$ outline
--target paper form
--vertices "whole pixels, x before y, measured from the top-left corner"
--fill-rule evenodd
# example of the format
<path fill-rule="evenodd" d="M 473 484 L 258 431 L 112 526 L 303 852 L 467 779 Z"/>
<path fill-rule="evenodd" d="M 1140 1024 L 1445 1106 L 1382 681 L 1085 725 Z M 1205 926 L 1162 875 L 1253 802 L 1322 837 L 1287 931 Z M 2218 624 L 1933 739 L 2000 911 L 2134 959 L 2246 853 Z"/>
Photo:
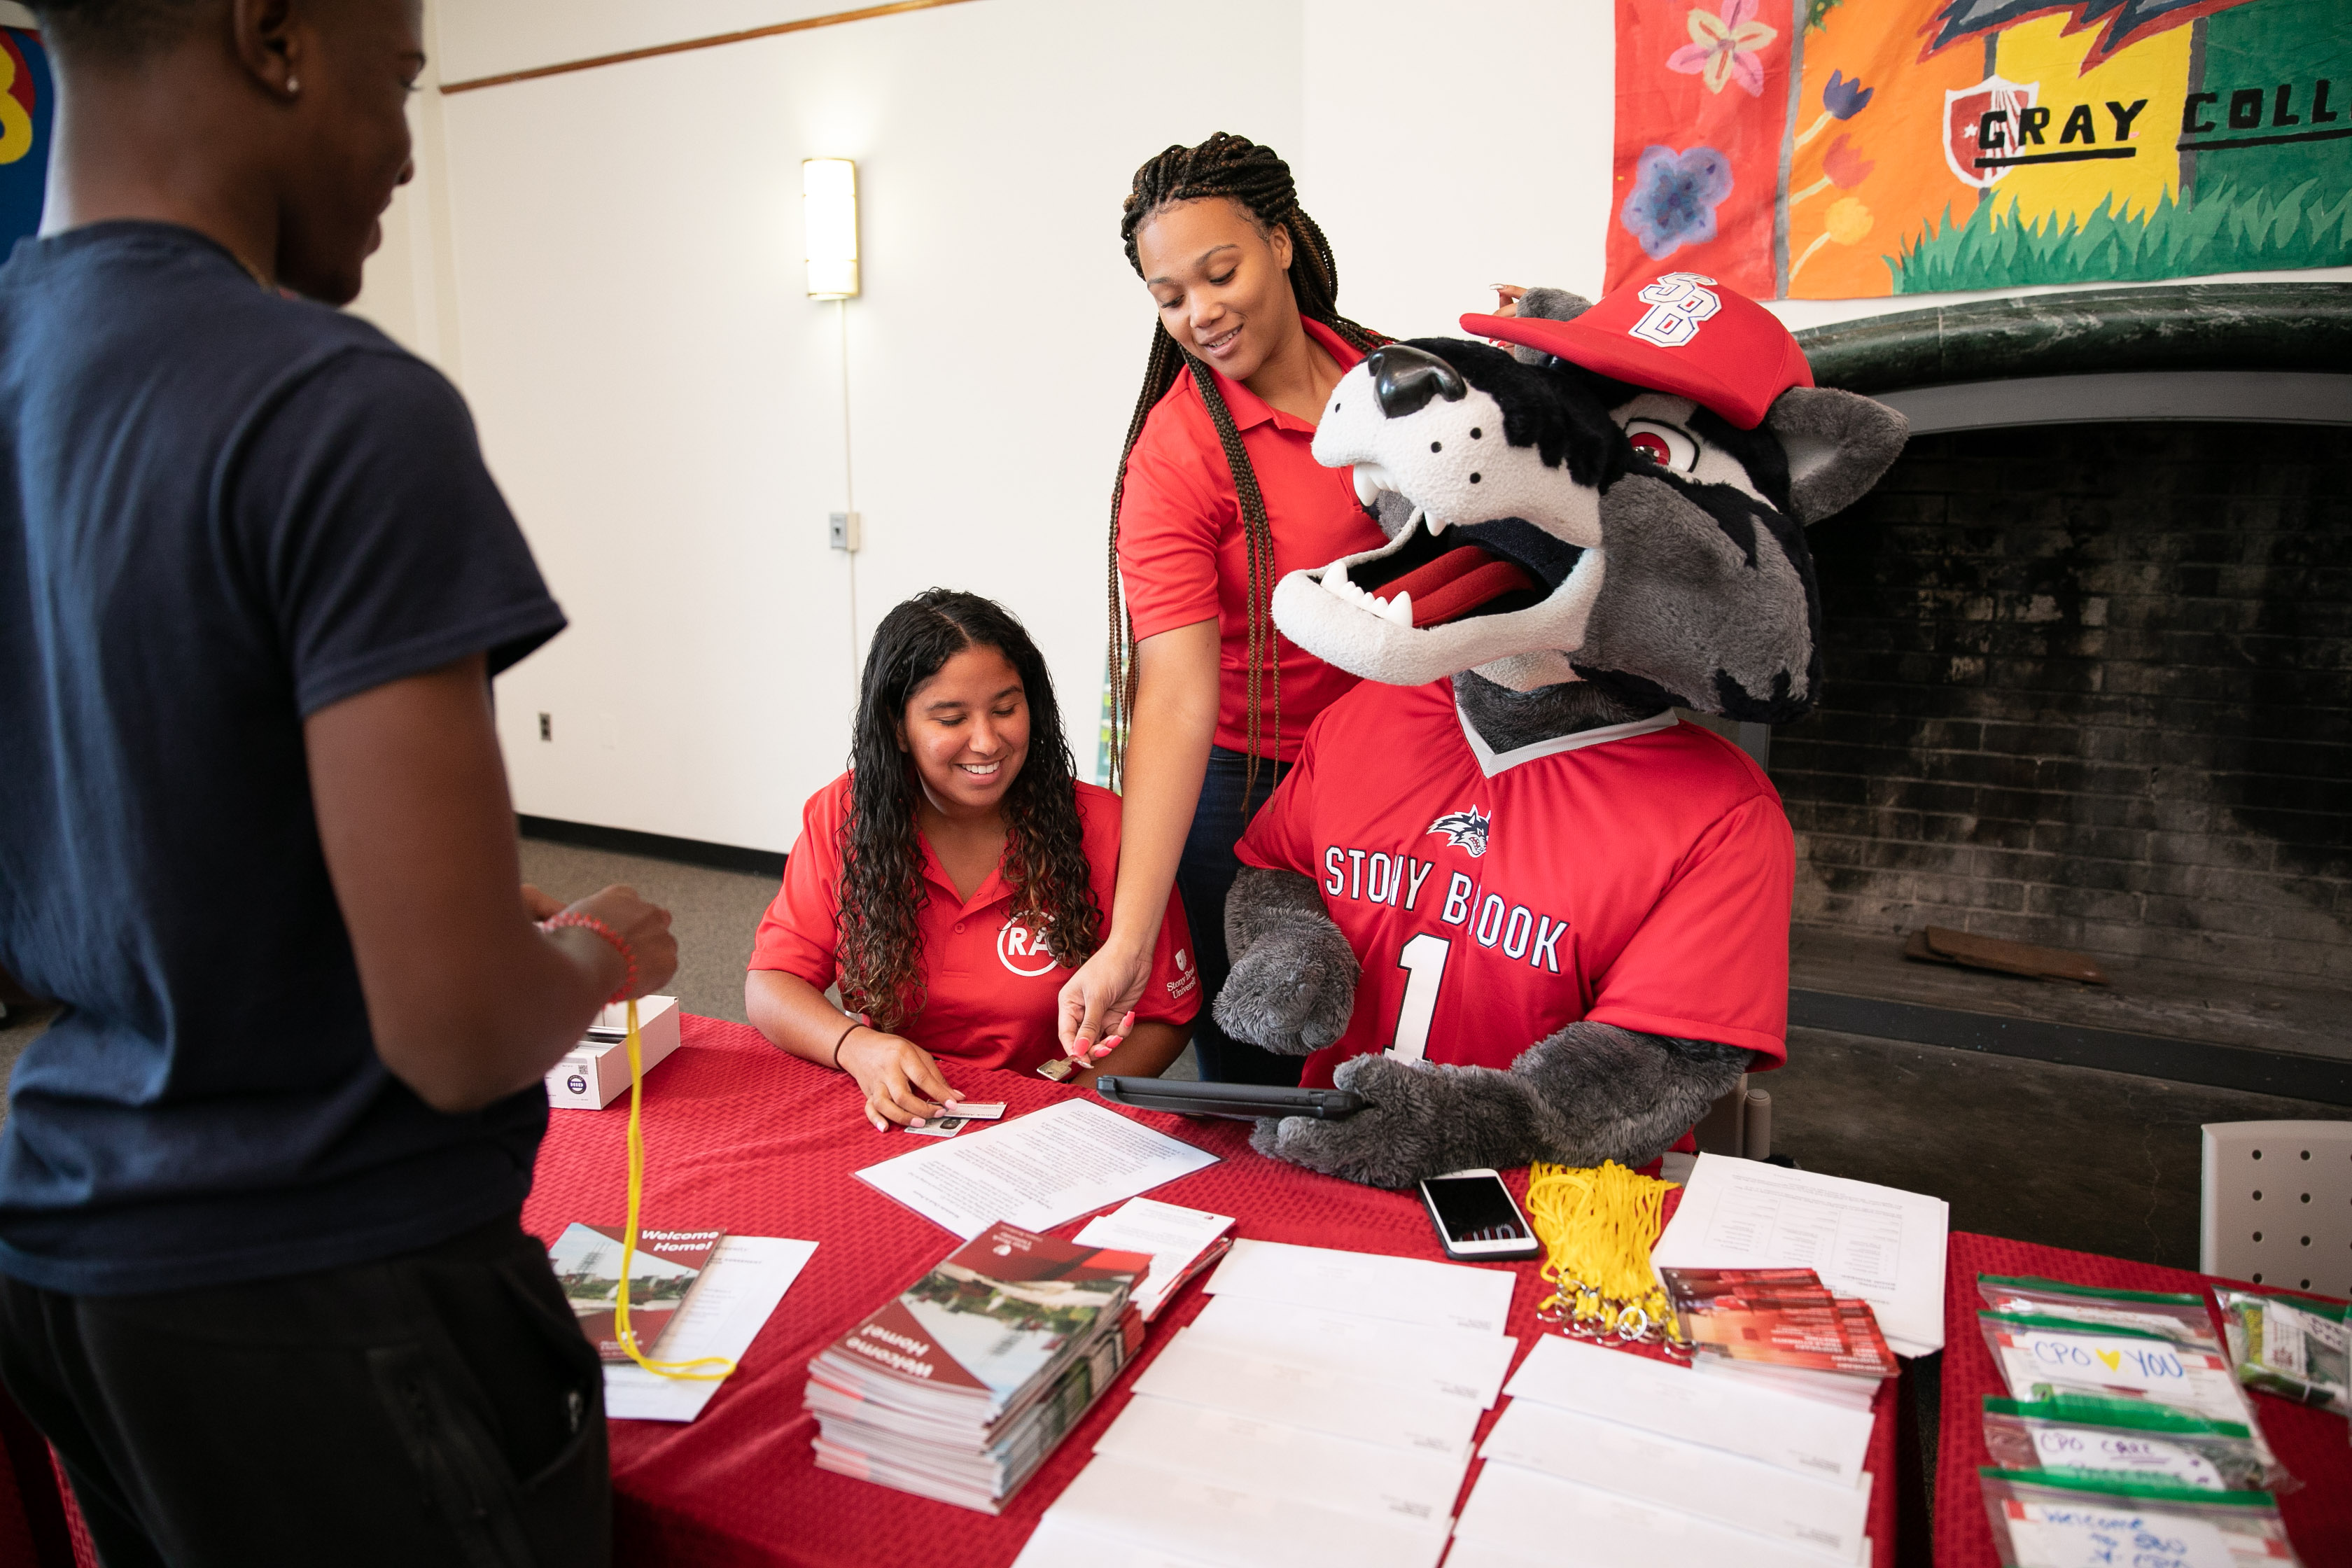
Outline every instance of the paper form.
<path fill-rule="evenodd" d="M 1378 1382 L 1431 1389 L 1457 1397 L 1473 1397 L 1490 1409 L 1497 1399 L 1518 1342 L 1514 1337 L 1464 1330 L 1428 1327 L 1228 1294 L 1213 1298 L 1186 1331 L 1211 1342 L 1238 1348 L 1273 1360 L 1348 1373 Z"/>
<path fill-rule="evenodd" d="M 965 1131 L 962 1135 L 866 1168 L 856 1174 L 884 1194 L 968 1241 L 999 1220 L 1038 1232 L 1214 1163 L 1218 1157 L 1148 1128 L 1089 1100 L 1071 1100 L 990 1128 Z"/>
<path fill-rule="evenodd" d="M 1206 1284 L 1206 1291 L 1320 1309 L 1329 1309 L 1392 1321 L 1500 1334 L 1507 1324 L 1517 1272 L 1397 1257 L 1240 1239 Z"/>
<path fill-rule="evenodd" d="M 661 1359 L 684 1362 L 714 1355 L 739 1361 L 815 1250 L 815 1242 L 728 1235 L 723 1238 L 683 1309 L 672 1321 L 660 1348 Z M 723 1384 L 666 1378 L 630 1363 L 604 1365 L 605 1412 L 609 1417 L 689 1422 L 697 1417 Z"/>
<path fill-rule="evenodd" d="M 1142 1394 L 1412 1452 L 1465 1460 L 1483 1407 L 1473 1398 L 1457 1398 L 1267 1360 L 1198 1339 L 1188 1331 L 1181 1334 L 1141 1373 L 1133 1388 Z"/>
<path fill-rule="evenodd" d="M 1558 1563 L 1563 1544 L 1572 1542 L 1574 1563 L 1738 1564 L 1740 1568 L 1824 1568 L 1832 1560 L 1818 1552 L 1654 1504 L 1507 1464 L 1486 1464 L 1457 1523 L 1452 1568 L 1475 1563 Z"/>
<path fill-rule="evenodd" d="M 1079 1230 L 1073 1239 L 1081 1244 L 1150 1253 L 1151 1268 L 1135 1294 L 1136 1305 L 1148 1320 L 1155 1315 L 1168 1292 L 1195 1259 L 1234 1223 L 1232 1217 L 1137 1197 L 1109 1214 L 1097 1216 Z"/>
<path fill-rule="evenodd" d="M 1943 1348 L 1943 1279 L 1949 1207 L 1940 1199 L 1892 1188 L 1725 1156 L 1700 1154 L 1675 1216 L 1653 1250 L 1653 1266 L 1696 1268 L 1811 1267 L 1832 1291 L 1870 1301 L 1889 1347 L 1903 1356 L 1919 1356 Z"/>
<path fill-rule="evenodd" d="M 1343 1511 L 1275 1494 L 1156 1469 L 1111 1454 L 1100 1454 L 1075 1479 L 1044 1518 L 1095 1536 L 1179 1560 L 1193 1559 L 1223 1568 L 1259 1568 L 1273 1563 L 1286 1568 L 1435 1568 L 1447 1542 L 1444 1531 Z M 1092 1560 L 1118 1565 L 1129 1560 L 1119 1551 Z"/>
<path fill-rule="evenodd" d="M 1040 1521 L 1012 1568 L 1223 1568 L 1200 1558 L 1185 1556 L 1146 1544 L 1140 1544 L 1101 1535 L 1049 1510 Z"/>
<path fill-rule="evenodd" d="M 1096 1443 L 1095 1453 L 1118 1455 L 1139 1465 L 1262 1491 L 1412 1527 L 1446 1531 L 1470 1459 L 1466 1454 L 1452 1457 L 1391 1448 L 1297 1426 L 1138 1394 Z"/>

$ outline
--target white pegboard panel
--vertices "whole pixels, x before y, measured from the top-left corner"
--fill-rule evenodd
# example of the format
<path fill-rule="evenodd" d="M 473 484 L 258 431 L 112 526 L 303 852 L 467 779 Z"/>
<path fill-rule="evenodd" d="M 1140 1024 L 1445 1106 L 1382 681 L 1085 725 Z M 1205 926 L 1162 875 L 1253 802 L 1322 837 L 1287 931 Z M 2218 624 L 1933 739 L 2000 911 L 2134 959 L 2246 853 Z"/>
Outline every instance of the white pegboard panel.
<path fill-rule="evenodd" d="M 2278 1121 L 2204 1124 L 2201 1130 L 2200 1272 L 2338 1297 L 2352 1297 L 2352 1121 Z"/>

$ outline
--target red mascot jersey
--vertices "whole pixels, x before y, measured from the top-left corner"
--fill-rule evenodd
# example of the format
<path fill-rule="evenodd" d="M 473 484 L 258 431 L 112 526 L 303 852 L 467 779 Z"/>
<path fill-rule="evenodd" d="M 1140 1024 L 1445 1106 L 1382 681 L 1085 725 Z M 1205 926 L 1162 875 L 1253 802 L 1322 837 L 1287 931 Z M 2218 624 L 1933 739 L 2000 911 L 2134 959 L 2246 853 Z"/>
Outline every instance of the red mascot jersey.
<path fill-rule="evenodd" d="M 1310 730 L 1304 756 L 1236 846 L 1243 864 L 1309 875 L 1363 969 L 1350 1022 L 1340 1040 L 1308 1058 L 1303 1083 L 1328 1087 L 1339 1062 L 1368 1052 L 1500 1069 L 1566 1024 L 1586 1019 L 1660 1036 L 1721 1042 L 1784 1060 L 1794 843 L 1776 791 L 1748 754 L 1716 733 L 1666 715 L 1493 753 L 1465 727 L 1447 682 L 1407 689 L 1366 682 L 1325 711 Z"/>

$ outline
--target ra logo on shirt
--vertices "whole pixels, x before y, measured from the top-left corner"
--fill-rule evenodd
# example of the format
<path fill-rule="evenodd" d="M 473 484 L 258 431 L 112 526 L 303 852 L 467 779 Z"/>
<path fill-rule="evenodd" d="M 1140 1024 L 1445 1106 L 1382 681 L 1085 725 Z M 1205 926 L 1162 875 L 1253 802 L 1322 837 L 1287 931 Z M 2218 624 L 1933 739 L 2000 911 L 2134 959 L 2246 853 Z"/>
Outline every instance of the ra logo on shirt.
<path fill-rule="evenodd" d="M 1426 831 L 1424 836 L 1444 834 L 1450 845 L 1465 847 L 1472 858 L 1483 857 L 1486 850 L 1491 824 L 1491 815 L 1480 812 L 1475 805 L 1465 811 L 1450 812 L 1438 817 Z"/>
<path fill-rule="evenodd" d="M 1059 965 L 1045 938 L 1009 919 L 996 937 L 996 949 L 1000 961 L 1010 973 L 1022 977 L 1038 977 L 1052 973 Z"/>

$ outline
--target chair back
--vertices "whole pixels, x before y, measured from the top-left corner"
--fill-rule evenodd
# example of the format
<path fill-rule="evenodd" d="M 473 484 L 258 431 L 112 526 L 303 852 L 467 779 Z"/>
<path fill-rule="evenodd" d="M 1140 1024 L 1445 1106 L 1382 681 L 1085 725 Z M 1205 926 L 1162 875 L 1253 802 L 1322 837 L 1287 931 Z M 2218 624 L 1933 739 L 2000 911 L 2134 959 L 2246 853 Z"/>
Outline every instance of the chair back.
<path fill-rule="evenodd" d="M 2352 1120 L 2247 1121 L 2202 1125 L 2200 1272 L 2342 1298 L 2352 1298 Z"/>

